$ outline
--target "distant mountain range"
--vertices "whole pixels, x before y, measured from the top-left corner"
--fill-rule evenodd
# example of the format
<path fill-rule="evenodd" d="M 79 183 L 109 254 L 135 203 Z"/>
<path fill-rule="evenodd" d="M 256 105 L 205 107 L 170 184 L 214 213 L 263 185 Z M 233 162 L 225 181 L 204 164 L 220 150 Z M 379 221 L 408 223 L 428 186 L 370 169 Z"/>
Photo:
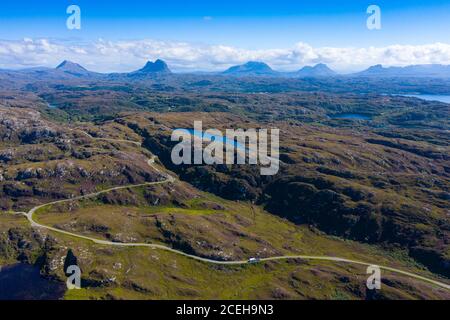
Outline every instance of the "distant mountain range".
<path fill-rule="evenodd" d="M 30 68 L 14 71 L 16 70 L 0 70 L 0 75 L 4 78 L 17 79 L 17 78 L 59 80 L 67 80 L 79 78 L 79 79 L 106 80 L 112 80 L 125 81 L 131 79 L 144 79 L 147 77 L 155 77 L 172 74 L 171 73 L 170 69 L 164 61 L 158 59 L 154 62 L 149 61 L 143 68 L 129 73 L 99 73 L 88 70 L 79 64 L 66 60 L 61 63 L 55 68 L 46 68 L 42 67 Z"/>
<path fill-rule="evenodd" d="M 325 64 L 318 64 L 314 66 L 306 66 L 299 70 L 295 72 L 280 72 L 273 70 L 270 66 L 265 63 L 256 61 L 251 61 L 241 65 L 231 67 L 222 73 L 223 75 L 242 76 L 263 76 L 294 77 L 322 77 L 338 75 Z"/>
<path fill-rule="evenodd" d="M 240 76 L 267 76 L 290 77 L 305 78 L 342 76 L 331 69 L 325 64 L 318 64 L 314 66 L 306 66 L 299 70 L 294 72 L 277 72 L 264 63 L 253 61 L 245 64 L 231 67 L 221 74 L 227 75 Z M 365 70 L 360 72 L 344 75 L 347 77 L 423 77 L 450 78 L 450 66 L 446 65 L 432 64 L 428 64 L 426 65 L 414 65 L 403 67 L 384 67 L 381 65 L 372 66 Z"/>
<path fill-rule="evenodd" d="M 384 67 L 381 65 L 376 65 L 369 68 L 361 72 L 354 74 L 358 76 L 379 77 L 450 77 L 450 65 L 430 64 L 425 65 L 414 65 L 403 67 Z"/>
<path fill-rule="evenodd" d="M 284 72 L 273 70 L 268 64 L 258 61 L 250 61 L 241 65 L 233 66 L 222 72 L 216 73 L 206 73 L 209 75 L 217 75 L 239 77 L 279 77 L 296 78 L 345 77 L 368 77 L 372 78 L 395 77 L 421 77 L 450 78 L 450 65 L 431 64 L 423 65 L 414 65 L 403 67 L 384 67 L 381 65 L 372 66 L 365 70 L 360 72 L 344 75 L 336 73 L 325 64 L 320 63 L 313 66 L 306 66 L 297 71 L 289 72 Z M 64 61 L 55 68 L 44 68 L 40 67 L 25 69 L 17 71 L 9 70 L 0 70 L 1 75 L 10 77 L 37 76 L 41 78 L 59 79 L 76 78 L 98 78 L 111 80 L 144 79 L 147 77 L 155 77 L 171 75 L 172 73 L 165 61 L 159 59 L 153 62 L 148 61 L 143 68 L 129 73 L 114 73 L 104 74 L 90 71 L 78 64 L 70 61 Z"/>

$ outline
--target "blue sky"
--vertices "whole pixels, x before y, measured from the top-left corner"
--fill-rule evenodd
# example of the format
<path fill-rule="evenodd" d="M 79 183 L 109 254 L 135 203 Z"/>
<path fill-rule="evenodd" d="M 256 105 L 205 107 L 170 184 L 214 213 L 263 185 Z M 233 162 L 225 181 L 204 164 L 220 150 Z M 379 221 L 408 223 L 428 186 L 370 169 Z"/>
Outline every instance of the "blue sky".
<path fill-rule="evenodd" d="M 291 0 L 262 1 L 250 0 L 231 0 L 221 1 L 187 0 L 181 1 L 167 0 L 161 1 L 143 0 L 110 1 L 104 0 L 15 0 L 0 3 L 0 40 L 20 40 L 26 38 L 36 39 L 45 38 L 54 41 L 70 41 L 79 44 L 100 39 L 115 41 L 149 39 L 207 45 L 224 45 L 247 50 L 261 50 L 290 48 L 298 43 L 305 43 L 313 47 L 384 47 L 392 45 L 422 45 L 434 43 L 450 43 L 450 1 L 434 0 L 423 1 L 415 0 L 379 0 L 367 1 L 363 0 L 345 1 L 317 0 L 313 1 Z M 79 5 L 82 12 L 82 30 L 67 30 L 65 23 L 67 18 L 66 9 L 71 4 Z M 382 30 L 370 30 L 366 29 L 367 8 L 371 3 L 380 6 L 382 14 Z"/>
<path fill-rule="evenodd" d="M 166 0 L 162 1 L 144 0 L 111 1 L 103 0 L 52 0 L 28 1 L 19 0 L 15 1 L 3 1 L 0 5 L 0 39 L 18 39 L 26 37 L 75 37 L 84 39 L 101 38 L 113 39 L 146 38 L 199 42 L 214 44 L 219 43 L 254 49 L 261 48 L 287 46 L 299 41 L 306 42 L 315 46 L 325 46 L 411 44 L 420 44 L 438 41 L 450 42 L 450 1 L 434 0 L 423 1 L 411 0 L 367 1 L 363 0 L 349 1 L 318 0 L 314 1 L 288 0 L 265 1 L 245 0 L 208 1 L 198 0 Z M 65 28 L 66 9 L 69 4 L 78 4 L 82 10 L 82 30 L 78 31 L 74 30 L 70 31 Z M 367 15 L 365 11 L 369 4 L 378 4 L 382 10 L 382 29 L 378 31 L 369 31 L 365 26 Z"/>

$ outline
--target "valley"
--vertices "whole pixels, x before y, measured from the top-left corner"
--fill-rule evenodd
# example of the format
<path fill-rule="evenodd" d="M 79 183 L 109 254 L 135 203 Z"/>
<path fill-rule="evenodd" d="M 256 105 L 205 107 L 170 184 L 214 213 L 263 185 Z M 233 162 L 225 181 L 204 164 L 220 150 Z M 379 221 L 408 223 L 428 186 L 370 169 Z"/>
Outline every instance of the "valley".
<path fill-rule="evenodd" d="M 66 62 L 62 67 L 71 72 L 65 80 L 55 74 L 39 79 L 17 77 L 14 81 L 0 81 L 0 265 L 34 264 L 45 277 L 58 282 L 65 282 L 64 261 L 72 254 L 82 271 L 82 289 L 65 291 L 64 299 L 449 299 L 448 280 L 450 273 L 449 177 L 450 173 L 448 136 L 450 107 L 447 103 L 373 93 L 358 94 L 342 91 L 342 83 L 324 91 L 326 80 L 309 80 L 254 78 L 231 80 L 227 77 L 154 74 L 155 64 L 146 65 L 131 85 L 120 78 L 99 79 Z M 224 129 L 273 127 L 280 129 L 280 170 L 275 176 L 262 176 L 258 167 L 248 165 L 174 165 L 169 157 L 174 143 L 169 137 L 176 128 L 192 128 L 194 119 L 203 121 L 204 127 Z M 351 261 L 383 265 L 383 289 L 374 295 L 366 289 L 366 266 Z M 273 88 L 277 81 L 281 87 L 275 92 L 254 92 L 241 89 L 269 85 Z M 341 117 L 345 114 L 359 114 L 370 118 Z M 287 88 L 301 83 L 304 92 Z M 425 87 L 429 81 L 413 79 Z M 203 83 L 192 89 L 193 80 Z M 258 258 L 258 263 L 247 263 L 252 258 Z M 396 270 L 407 272 L 425 279 L 414 277 Z M 352 79 L 344 87 L 356 84 Z M 154 81 L 164 89 L 153 87 Z M 157 68 L 166 68 L 158 61 Z"/>

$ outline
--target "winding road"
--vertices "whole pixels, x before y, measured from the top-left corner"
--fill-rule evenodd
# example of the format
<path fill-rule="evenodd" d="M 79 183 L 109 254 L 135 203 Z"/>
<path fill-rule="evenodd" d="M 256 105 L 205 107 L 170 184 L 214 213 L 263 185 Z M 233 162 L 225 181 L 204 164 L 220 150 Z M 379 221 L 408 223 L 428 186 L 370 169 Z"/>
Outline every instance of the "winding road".
<path fill-rule="evenodd" d="M 122 247 L 145 247 L 164 250 L 196 260 L 207 263 L 223 265 L 242 265 L 252 263 L 248 260 L 226 261 L 215 260 L 193 255 L 163 245 L 146 243 L 125 243 L 102 240 L 87 236 L 81 235 L 41 224 L 35 221 L 33 217 L 37 210 L 52 205 L 58 204 L 91 198 L 113 191 L 152 185 L 156 185 L 175 182 L 176 178 L 167 173 L 160 170 L 154 165 L 156 156 L 154 156 L 146 162 L 154 170 L 166 178 L 160 181 L 150 182 L 132 185 L 120 186 L 85 195 L 75 197 L 46 203 L 35 207 L 26 212 L 16 212 L 16 214 L 21 214 L 25 215 L 32 227 L 46 229 L 58 233 L 90 241 L 97 244 L 104 245 Z M 339 262 L 367 266 L 378 266 L 380 269 L 404 275 L 419 280 L 450 290 L 450 285 L 436 280 L 398 269 L 366 262 L 337 257 L 327 256 L 295 255 L 285 255 L 259 259 L 255 262 L 261 262 L 282 260 L 297 259 L 325 261 Z M 72 131 L 78 131 L 92 139 L 112 142 L 129 143 L 139 146 L 141 146 L 140 142 L 128 140 L 103 138 L 97 138 L 84 131 L 77 129 L 69 129 Z"/>

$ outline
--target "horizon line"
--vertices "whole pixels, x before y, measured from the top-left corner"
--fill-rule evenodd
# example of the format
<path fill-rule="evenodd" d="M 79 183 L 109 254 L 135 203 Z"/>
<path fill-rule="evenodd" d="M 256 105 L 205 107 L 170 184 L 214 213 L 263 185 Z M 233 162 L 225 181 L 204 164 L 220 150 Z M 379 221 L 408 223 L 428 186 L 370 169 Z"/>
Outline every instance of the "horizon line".
<path fill-rule="evenodd" d="M 169 69 L 169 73 L 176 74 L 188 74 L 203 73 L 212 75 L 222 74 L 231 68 L 245 65 L 252 62 L 264 64 L 268 66 L 273 73 L 277 74 L 289 74 L 298 72 L 308 67 L 314 68 L 319 65 L 324 65 L 336 74 L 332 75 L 326 75 L 329 77 L 342 75 L 344 76 L 359 73 L 378 66 L 384 69 L 395 68 L 404 68 L 418 66 L 435 66 L 450 67 L 450 64 L 431 63 L 400 65 L 391 65 L 375 64 L 361 70 L 348 72 L 346 73 L 337 71 L 329 67 L 327 63 L 320 62 L 310 65 L 305 65 L 299 69 L 287 70 L 278 70 L 271 67 L 269 63 L 262 61 L 252 60 L 239 64 L 233 65 L 223 70 L 215 71 L 211 71 L 198 69 L 189 71 L 173 71 L 168 63 L 164 59 L 158 58 L 153 61 L 148 59 L 142 68 L 119 72 L 111 71 L 105 72 L 93 71 L 86 68 L 80 63 L 68 59 L 64 59 L 54 67 L 50 67 L 38 65 L 22 68 L 0 68 L 1 71 L 12 71 L 16 72 L 21 71 L 30 71 L 33 69 L 39 69 L 58 70 L 59 67 L 66 62 L 77 65 L 89 72 L 105 75 L 112 74 L 126 74 L 139 71 L 148 63 L 154 63 L 157 61 L 163 61 Z"/>

